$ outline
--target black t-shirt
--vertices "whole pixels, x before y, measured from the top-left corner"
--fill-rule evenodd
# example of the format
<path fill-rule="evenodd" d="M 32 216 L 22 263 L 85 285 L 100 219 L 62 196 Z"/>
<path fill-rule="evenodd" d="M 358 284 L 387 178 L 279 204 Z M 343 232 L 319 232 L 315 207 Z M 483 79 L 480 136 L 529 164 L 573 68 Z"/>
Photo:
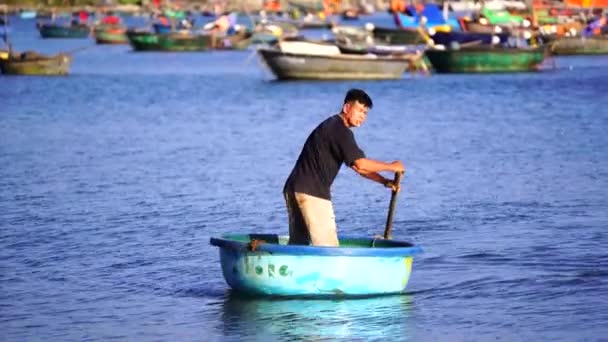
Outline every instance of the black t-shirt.
<path fill-rule="evenodd" d="M 358 146 L 350 129 L 346 127 L 340 115 L 334 115 L 324 121 L 314 129 L 304 144 L 302 151 L 293 169 L 284 186 L 284 192 L 298 192 L 330 200 L 330 188 L 342 164 L 350 166 L 358 159 L 365 157 L 364 153 Z"/>

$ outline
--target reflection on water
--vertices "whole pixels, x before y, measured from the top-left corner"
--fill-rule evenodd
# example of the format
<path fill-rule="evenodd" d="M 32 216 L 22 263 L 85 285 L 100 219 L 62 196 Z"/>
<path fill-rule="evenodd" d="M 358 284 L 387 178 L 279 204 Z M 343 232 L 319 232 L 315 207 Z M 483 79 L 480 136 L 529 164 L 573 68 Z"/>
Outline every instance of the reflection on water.
<path fill-rule="evenodd" d="M 404 339 L 412 335 L 407 317 L 413 306 L 410 295 L 389 296 L 360 299 L 330 300 L 253 298 L 243 297 L 231 292 L 224 299 L 222 316 L 223 332 L 225 336 L 247 336 L 254 339 L 289 340 L 350 340 L 357 339 L 368 340 L 388 336 L 399 336 Z"/>

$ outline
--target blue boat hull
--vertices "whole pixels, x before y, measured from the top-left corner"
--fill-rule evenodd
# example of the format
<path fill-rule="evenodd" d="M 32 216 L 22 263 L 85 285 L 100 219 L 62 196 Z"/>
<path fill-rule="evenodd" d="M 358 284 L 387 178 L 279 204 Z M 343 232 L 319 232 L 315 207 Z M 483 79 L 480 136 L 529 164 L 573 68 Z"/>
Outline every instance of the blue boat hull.
<path fill-rule="evenodd" d="M 414 255 L 421 252 L 420 248 L 408 243 L 388 240 L 358 239 L 340 239 L 341 244 L 340 248 L 285 245 L 287 238 L 274 235 L 264 235 L 266 241 L 255 248 L 250 247 L 252 239 L 248 241 L 240 236 L 228 236 L 219 239 L 211 238 L 211 244 L 220 247 L 220 258 L 223 275 L 226 281 L 234 290 L 244 294 L 256 296 L 292 296 L 323 297 L 366 296 L 402 293 L 406 287 L 410 277 Z"/>

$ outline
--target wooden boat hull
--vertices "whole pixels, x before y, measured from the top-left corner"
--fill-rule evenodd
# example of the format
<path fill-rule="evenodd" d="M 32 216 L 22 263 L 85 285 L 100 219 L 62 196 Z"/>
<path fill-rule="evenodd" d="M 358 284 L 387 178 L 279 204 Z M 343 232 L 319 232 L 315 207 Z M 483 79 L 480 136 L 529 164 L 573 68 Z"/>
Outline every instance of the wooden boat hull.
<path fill-rule="evenodd" d="M 519 72 L 537 71 L 539 66 L 543 62 L 545 55 L 544 48 L 524 49 L 481 47 L 476 47 L 457 50 L 426 50 L 425 53 L 436 72 L 441 73 L 496 73 Z"/>
<path fill-rule="evenodd" d="M 209 49 L 212 43 L 212 37 L 208 35 L 192 35 L 170 34 L 158 34 L 147 32 L 127 32 L 127 35 L 129 42 L 135 51 L 154 51 L 177 52 L 182 52 L 203 51 Z"/>
<path fill-rule="evenodd" d="M 97 44 L 128 44 L 129 42 L 126 33 L 126 27 L 122 26 L 100 26 L 95 28 L 94 32 L 95 38 Z"/>
<path fill-rule="evenodd" d="M 39 30 L 41 37 L 46 39 L 51 38 L 62 38 L 81 39 L 88 38 L 90 32 L 90 28 L 84 25 L 66 26 L 57 25 L 51 24 L 43 24 L 39 26 Z"/>
<path fill-rule="evenodd" d="M 377 56 L 371 57 L 359 55 L 319 55 L 288 53 L 275 49 L 262 48 L 257 51 L 263 61 L 277 78 L 281 80 L 294 79 L 323 80 L 365 80 L 398 79 L 410 65 L 411 60 L 407 58 L 395 57 L 383 57 Z"/>
<path fill-rule="evenodd" d="M 379 44 L 402 45 L 409 45 L 426 44 L 426 40 L 422 35 L 417 29 L 393 29 L 389 28 L 375 27 L 373 30 L 374 41 Z"/>
<path fill-rule="evenodd" d="M 55 56 L 32 60 L 22 60 L 19 58 L 14 58 L 0 59 L 0 69 L 4 75 L 43 75 L 48 76 L 65 75 L 69 74 L 69 70 L 72 60 L 71 56 L 64 54 L 60 54 Z"/>
<path fill-rule="evenodd" d="M 406 287 L 410 277 L 414 255 L 422 252 L 421 248 L 410 243 L 379 239 L 362 239 L 340 238 L 340 248 L 286 245 L 288 238 L 270 234 L 251 234 L 249 235 L 227 235 L 220 238 L 211 238 L 211 244 L 219 248 L 223 276 L 230 287 L 240 293 L 255 296 L 273 296 L 288 297 L 292 296 L 325 297 L 371 296 L 402 293 Z"/>
<path fill-rule="evenodd" d="M 586 38 L 576 37 L 560 37 L 550 43 L 549 49 L 551 54 L 556 55 L 599 55 L 608 54 L 608 36 L 604 37 L 590 37 Z"/>

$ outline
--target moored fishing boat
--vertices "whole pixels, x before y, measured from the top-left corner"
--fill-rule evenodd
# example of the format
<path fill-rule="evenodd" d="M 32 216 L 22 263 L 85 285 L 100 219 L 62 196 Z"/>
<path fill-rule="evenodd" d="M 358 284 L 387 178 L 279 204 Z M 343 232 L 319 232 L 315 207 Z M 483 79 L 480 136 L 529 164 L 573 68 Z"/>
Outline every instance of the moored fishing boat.
<path fill-rule="evenodd" d="M 127 28 L 123 25 L 100 25 L 95 27 L 94 31 L 95 39 L 97 44 L 128 44 L 129 41 L 126 34 Z"/>
<path fill-rule="evenodd" d="M 40 24 L 38 28 L 42 38 L 72 38 L 76 39 L 81 38 L 87 38 L 90 33 L 90 27 L 86 25 L 63 25 L 51 23 L 46 23 L 44 24 Z"/>
<path fill-rule="evenodd" d="M 21 54 L 12 53 L 8 54 L 5 59 L 0 59 L 0 69 L 3 74 L 12 75 L 67 75 L 73 58 L 67 54 L 59 54 L 52 56 L 43 55 L 35 52 L 29 52 L 19 53 Z"/>
<path fill-rule="evenodd" d="M 162 51 L 179 52 L 202 51 L 209 49 L 211 45 L 212 36 L 204 34 L 178 33 L 159 34 L 149 32 L 131 31 L 127 31 L 127 35 L 129 42 L 135 51 Z"/>
<path fill-rule="evenodd" d="M 537 71 L 545 56 L 545 47 L 523 48 L 515 48 L 496 46 L 474 46 L 465 48 L 444 50 L 436 49 L 429 49 L 424 52 L 437 73 L 485 73 L 516 72 Z"/>
<path fill-rule="evenodd" d="M 414 255 L 422 252 L 421 248 L 410 243 L 383 239 L 351 238 L 340 238 L 340 247 L 324 247 L 287 245 L 288 238 L 271 234 L 250 234 L 246 235 L 226 235 L 219 238 L 211 238 L 211 244 L 219 248 L 221 266 L 223 275 L 226 281 L 234 290 L 248 295 L 333 297 L 338 296 L 365 296 L 395 294 L 402 293 L 406 287 L 410 277 Z"/>
<path fill-rule="evenodd" d="M 560 37 L 549 43 L 549 49 L 551 54 L 556 55 L 597 55 L 608 54 L 608 36 L 592 36 L 590 37 Z"/>
<path fill-rule="evenodd" d="M 184 33 L 178 32 L 166 34 L 160 34 L 148 32 L 128 31 L 127 36 L 130 43 L 135 51 L 159 51 L 182 52 L 202 51 L 211 50 L 240 50 L 247 49 L 251 43 L 253 37 L 251 31 L 244 31 L 231 35 L 208 33 L 194 33 L 188 32 Z"/>
<path fill-rule="evenodd" d="M 343 54 L 336 45 L 328 45 L 324 47 L 320 47 L 315 50 L 292 48 L 287 49 L 283 47 L 277 48 L 261 48 L 257 51 L 263 61 L 279 80 L 289 79 L 329 80 L 346 79 L 369 80 L 390 79 L 398 79 L 421 55 L 379 56 L 375 55 Z"/>

